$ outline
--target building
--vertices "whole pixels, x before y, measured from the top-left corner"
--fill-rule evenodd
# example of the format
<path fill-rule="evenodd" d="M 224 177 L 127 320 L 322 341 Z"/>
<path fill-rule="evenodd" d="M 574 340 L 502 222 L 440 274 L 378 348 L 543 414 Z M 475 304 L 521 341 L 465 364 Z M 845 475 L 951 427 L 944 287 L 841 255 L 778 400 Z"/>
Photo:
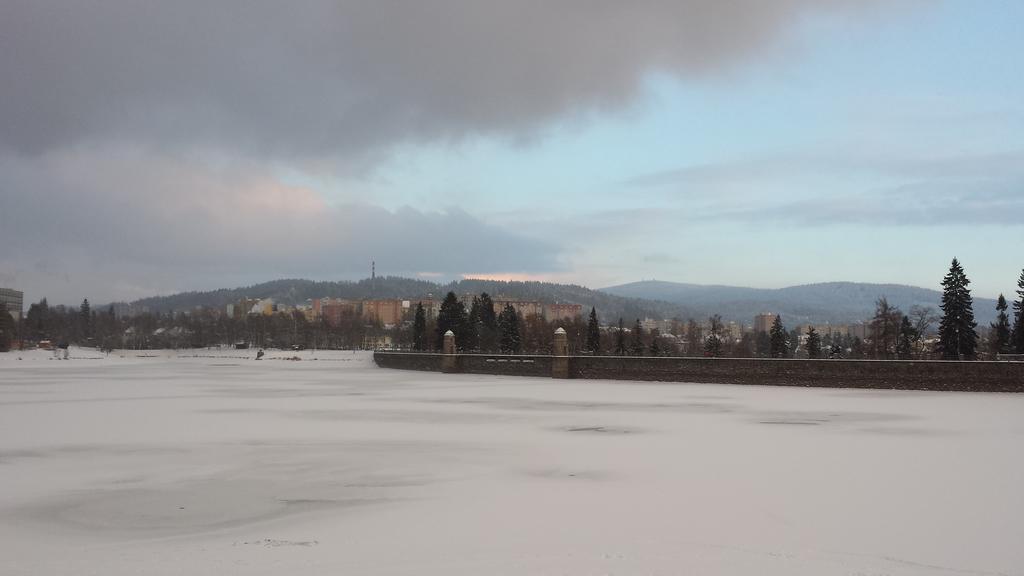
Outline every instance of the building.
<path fill-rule="evenodd" d="M 507 305 L 511 305 L 520 318 L 537 315 L 543 316 L 544 312 L 542 304 L 538 301 L 511 300 L 502 298 L 493 300 L 494 310 L 496 315 L 500 314 Z"/>
<path fill-rule="evenodd" d="M 555 303 L 553 304 L 545 304 L 543 307 L 543 313 L 545 320 L 549 322 L 561 320 L 571 320 L 582 315 L 582 305 L 578 304 Z"/>
<path fill-rule="evenodd" d="M 377 321 L 386 326 L 393 326 L 400 323 L 403 317 L 403 300 L 396 300 L 387 299 L 383 300 L 367 300 L 362 302 L 362 317 L 368 321 Z"/>
<path fill-rule="evenodd" d="M 774 322 L 776 315 L 771 313 L 763 313 L 755 316 L 754 321 L 754 331 L 757 333 L 769 333 Z"/>
<path fill-rule="evenodd" d="M 742 338 L 744 331 L 743 326 L 733 321 L 731 321 L 724 324 L 722 328 L 723 330 L 723 336 L 730 338 L 735 342 L 738 342 Z"/>
<path fill-rule="evenodd" d="M 359 307 L 357 302 L 348 300 L 340 299 L 323 298 L 318 300 L 313 300 L 313 314 L 316 319 L 321 319 L 330 326 L 337 326 L 341 324 L 343 317 L 348 316 L 353 317 L 357 314 Z"/>
<path fill-rule="evenodd" d="M 427 299 L 413 300 L 408 301 L 409 305 L 408 307 L 410 318 L 414 318 L 417 306 L 421 304 L 423 305 L 426 320 L 428 321 L 436 319 L 439 311 L 441 302 L 428 297 Z"/>
<path fill-rule="evenodd" d="M 264 298 L 261 300 L 257 300 L 249 310 L 249 314 L 256 315 L 273 316 L 273 300 L 270 298 Z"/>
<path fill-rule="evenodd" d="M 17 290 L 6 288 L 0 288 L 0 303 L 4 304 L 7 310 L 12 316 L 16 322 L 20 320 L 22 316 L 24 303 L 23 302 L 24 297 L 23 292 Z"/>
<path fill-rule="evenodd" d="M 229 305 L 225 310 L 229 316 L 235 319 L 243 319 L 248 313 L 253 313 L 253 309 L 258 304 L 259 300 L 242 297 L 237 304 Z M 254 313 L 259 313 L 258 311 Z"/>

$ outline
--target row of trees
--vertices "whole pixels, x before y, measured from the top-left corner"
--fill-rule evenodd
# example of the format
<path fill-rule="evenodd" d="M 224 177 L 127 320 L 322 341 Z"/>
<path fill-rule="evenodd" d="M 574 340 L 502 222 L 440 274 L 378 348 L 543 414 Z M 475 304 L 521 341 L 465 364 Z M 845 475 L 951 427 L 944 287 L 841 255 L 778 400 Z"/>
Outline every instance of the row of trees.
<path fill-rule="evenodd" d="M 554 330 L 560 326 L 567 331 L 571 353 L 661 356 L 859 358 L 896 359 L 938 357 L 949 359 L 975 359 L 981 351 L 990 354 L 1024 353 L 1024 270 L 1020 276 L 1012 309 L 1002 294 L 997 301 L 997 319 L 988 332 L 988 341 L 982 341 L 977 332 L 969 281 L 960 263 L 955 258 L 943 282 L 941 317 L 928 308 L 913 307 L 907 315 L 883 298 L 878 300 L 867 339 L 835 334 L 820 335 L 812 328 L 805 334 L 788 331 L 777 316 L 769 333 L 746 333 L 736 339 L 727 334 L 720 315 L 711 316 L 704 326 L 692 320 L 672 326 L 672 335 L 663 335 L 657 330 L 645 330 L 638 319 L 627 329 L 623 319 L 605 330 L 599 324 L 597 310 L 592 308 L 586 320 L 579 318 L 548 323 L 540 315 L 521 317 L 511 305 L 496 313 L 493 301 L 486 292 L 473 298 L 468 309 L 452 291 L 447 294 L 435 319 L 428 319 L 422 304 L 417 304 L 412 321 L 390 329 L 350 312 L 331 326 L 321 321 L 309 322 L 301 312 L 249 316 L 237 319 L 207 309 L 184 313 L 144 314 L 128 318 L 115 317 L 113 307 L 97 312 L 86 299 L 77 309 L 60 306 L 50 307 L 45 299 L 31 305 L 24 319 L 18 324 L 0 307 L 0 350 L 7 350 L 13 342 L 49 340 L 106 348 L 169 348 L 204 347 L 241 342 L 260 347 L 353 348 L 380 346 L 387 336 L 394 347 L 417 350 L 440 350 L 445 332 L 452 329 L 459 351 L 549 354 Z M 937 320 L 939 337 L 933 348 L 923 338 Z"/>
<path fill-rule="evenodd" d="M 979 337 L 975 329 L 977 325 L 974 319 L 972 298 L 969 287 L 970 282 L 958 260 L 954 257 L 949 271 L 943 280 L 943 292 L 941 306 L 943 313 L 939 326 L 939 338 L 935 350 L 943 359 L 975 359 L 979 351 Z M 1007 312 L 1008 307 L 1004 296 L 1000 294 L 997 300 L 997 321 L 990 326 L 988 346 L 988 354 L 1024 354 L 1024 269 L 1017 282 L 1017 300 L 1013 303 L 1014 317 L 1012 326 Z"/>
<path fill-rule="evenodd" d="M 955 257 L 942 283 L 941 316 L 933 315 L 929 308 L 912 307 L 910 315 L 904 315 L 898 307 L 891 306 L 884 297 L 876 301 L 876 313 L 870 322 L 868 339 L 862 342 L 856 338 L 848 352 L 850 357 L 863 357 L 879 359 L 911 359 L 934 355 L 947 360 L 974 360 L 982 349 L 973 310 L 973 299 L 969 288 L 970 282 L 961 264 Z M 1024 270 L 1017 281 L 1017 300 L 1013 303 L 1014 315 L 1012 323 L 1007 313 L 1008 305 L 1004 295 L 1000 294 L 996 304 L 997 320 L 989 328 L 985 351 L 991 357 L 1001 354 L 1024 354 Z M 807 335 L 807 357 L 819 358 L 826 354 L 835 356 L 837 347 L 825 348 L 812 327 Z M 937 340 L 932 351 L 928 351 L 923 338 L 930 325 L 939 321 Z M 780 320 L 776 317 L 776 324 L 781 326 Z M 773 343 L 776 337 L 773 326 Z"/>
<path fill-rule="evenodd" d="M 439 309 L 434 328 L 433 349 L 438 350 L 442 349 L 445 332 L 453 331 L 457 349 L 461 351 L 471 351 L 520 353 L 523 348 L 521 321 L 514 307 L 507 304 L 499 314 L 495 314 L 493 300 L 486 292 L 474 297 L 468 310 L 453 292 L 448 292 Z M 428 350 L 428 328 L 425 310 L 420 301 L 417 305 L 413 322 L 413 349 L 419 351 Z"/>

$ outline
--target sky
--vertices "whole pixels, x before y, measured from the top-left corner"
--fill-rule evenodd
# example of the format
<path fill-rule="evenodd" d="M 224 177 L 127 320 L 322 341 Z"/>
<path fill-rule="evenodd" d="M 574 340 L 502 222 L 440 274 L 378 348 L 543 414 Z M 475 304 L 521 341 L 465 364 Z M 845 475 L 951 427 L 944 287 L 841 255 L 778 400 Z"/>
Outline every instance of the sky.
<path fill-rule="evenodd" d="M 2 0 L 0 4 L 0 286 L 24 290 L 27 301 L 102 302 L 250 284 L 283 277 L 341 280 L 367 277 L 373 260 L 379 273 L 442 280 L 470 277 L 549 280 L 601 287 L 645 279 L 769 288 L 841 280 L 938 287 L 953 257 L 961 259 L 977 296 L 1011 295 L 1024 264 L 1024 34 L 1024 3 L 1013 1 L 732 0 L 546 1 L 435 0 L 424 2 L 182 0 L 175 2 Z"/>

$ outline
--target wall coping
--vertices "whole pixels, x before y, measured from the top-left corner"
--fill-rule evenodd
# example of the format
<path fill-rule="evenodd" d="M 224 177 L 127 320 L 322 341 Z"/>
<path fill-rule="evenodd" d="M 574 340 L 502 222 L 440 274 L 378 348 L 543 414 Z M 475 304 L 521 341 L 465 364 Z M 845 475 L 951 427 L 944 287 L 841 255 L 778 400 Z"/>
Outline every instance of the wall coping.
<path fill-rule="evenodd" d="M 948 365 L 952 364 L 969 365 L 981 365 L 990 364 L 1003 365 L 1016 363 L 1008 360 L 958 360 L 914 359 L 903 360 L 899 359 L 834 359 L 737 357 L 697 357 L 675 356 L 656 356 L 580 355 L 568 355 L 568 358 L 644 360 L 663 361 L 704 361 L 708 362 L 729 361 L 785 362 L 804 363 L 884 363 L 893 364 L 897 363 L 934 364 Z M 517 354 L 466 352 L 458 352 L 450 356 L 504 357 L 509 358 L 555 358 L 548 354 L 533 354 L 529 355 Z M 446 356 L 446 354 L 435 352 L 381 351 L 375 351 L 374 355 Z"/>

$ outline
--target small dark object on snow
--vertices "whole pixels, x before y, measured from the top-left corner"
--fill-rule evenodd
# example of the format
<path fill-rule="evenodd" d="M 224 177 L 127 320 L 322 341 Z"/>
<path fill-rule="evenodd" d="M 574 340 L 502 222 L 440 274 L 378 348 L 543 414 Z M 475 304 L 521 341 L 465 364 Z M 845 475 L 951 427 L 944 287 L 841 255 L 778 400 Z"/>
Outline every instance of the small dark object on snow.
<path fill-rule="evenodd" d="M 259 349 L 257 353 L 256 360 L 261 360 L 264 355 L 265 354 L 263 349 Z"/>

